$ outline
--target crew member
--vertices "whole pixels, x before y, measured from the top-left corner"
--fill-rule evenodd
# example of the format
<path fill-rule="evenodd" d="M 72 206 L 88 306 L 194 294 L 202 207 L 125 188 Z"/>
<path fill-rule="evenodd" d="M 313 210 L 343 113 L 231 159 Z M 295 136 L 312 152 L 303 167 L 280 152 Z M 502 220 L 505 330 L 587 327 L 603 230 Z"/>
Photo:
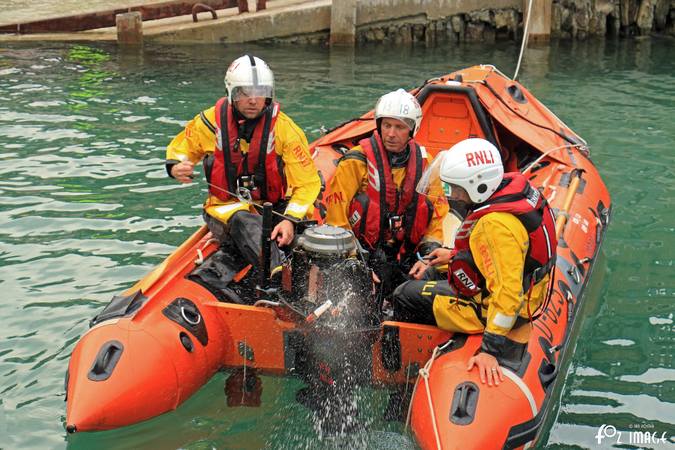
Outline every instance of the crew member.
<path fill-rule="evenodd" d="M 327 223 L 352 230 L 360 242 L 370 253 L 370 262 L 380 283 L 380 292 L 383 299 L 389 296 L 395 287 L 406 279 L 407 272 L 416 273 L 426 267 L 419 261 L 435 248 L 440 247 L 443 239 L 442 221 L 447 211 L 447 203 L 444 198 L 434 202 L 416 193 L 415 188 L 427 164 L 426 150 L 415 142 L 414 137 L 419 128 L 422 117 L 421 107 L 415 97 L 402 89 L 384 95 L 376 103 L 374 116 L 377 128 L 370 137 L 363 139 L 342 158 L 331 181 L 330 194 L 327 198 Z"/>
<path fill-rule="evenodd" d="M 307 140 L 303 132 L 280 108 L 274 100 L 274 79 L 272 71 L 262 59 L 248 54 L 234 60 L 227 70 L 225 77 L 227 95 L 216 102 L 215 106 L 200 112 L 168 146 L 166 166 L 169 175 L 182 183 L 192 183 L 195 164 L 204 159 L 204 168 L 209 187 L 209 193 L 205 203 L 203 216 L 211 232 L 223 244 L 234 246 L 249 264 L 258 265 L 261 248 L 262 218 L 252 203 L 272 202 L 276 211 L 290 218 L 301 219 L 308 215 L 320 190 L 321 182 L 309 152 Z M 283 257 L 279 248 L 290 244 L 294 237 L 294 224 L 291 219 L 278 220 L 272 231 L 272 268 L 277 267 Z"/>
<path fill-rule="evenodd" d="M 410 281 L 398 287 L 393 298 L 395 320 L 437 325 L 448 331 L 473 334 L 483 333 L 480 351 L 468 361 L 467 370 L 477 367 L 482 382 L 492 386 L 504 380 L 499 361 L 509 360 L 511 355 L 522 355 L 529 337 L 528 323 L 545 298 L 549 274 L 555 262 L 557 244 L 553 214 L 543 196 L 518 172 L 504 174 L 500 153 L 494 145 L 483 139 L 473 138 L 459 142 L 449 150 L 440 153 L 429 168 L 425 181 L 418 186 L 418 191 L 426 194 L 439 176 L 445 196 L 451 204 L 464 203 L 468 212 L 457 232 L 453 251 L 441 247 L 431 252 L 430 265 L 449 264 L 447 281 Z"/>

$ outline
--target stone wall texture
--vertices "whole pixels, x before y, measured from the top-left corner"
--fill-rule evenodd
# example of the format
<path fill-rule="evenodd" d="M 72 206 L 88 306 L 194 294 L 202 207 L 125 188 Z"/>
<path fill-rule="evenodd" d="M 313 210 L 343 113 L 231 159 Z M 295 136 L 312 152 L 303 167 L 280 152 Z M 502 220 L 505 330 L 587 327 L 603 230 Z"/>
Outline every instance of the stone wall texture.
<path fill-rule="evenodd" d="M 379 42 L 396 44 L 476 41 L 487 42 L 509 39 L 518 40 L 522 37 L 523 25 L 522 6 L 490 9 L 478 9 L 468 12 L 456 13 L 450 8 L 438 8 L 432 12 L 421 12 L 418 6 L 417 13 L 394 18 L 373 14 L 369 16 L 361 14 L 384 0 L 360 0 L 356 38 L 357 43 Z M 595 36 L 636 36 L 656 33 L 675 35 L 675 0 L 552 0 L 552 13 L 551 34 L 552 38 L 573 39 L 584 39 Z M 273 39 L 277 41 L 322 44 L 328 41 L 327 33 L 320 32 L 312 34 Z M 480 5 L 479 0 L 474 6 Z M 444 16 L 444 11 L 450 12 Z"/>
<path fill-rule="evenodd" d="M 675 0 L 553 0 L 552 35 L 564 38 L 572 38 L 583 39 L 589 36 L 622 35 L 622 36 L 647 35 L 654 33 L 662 33 L 675 34 Z"/>

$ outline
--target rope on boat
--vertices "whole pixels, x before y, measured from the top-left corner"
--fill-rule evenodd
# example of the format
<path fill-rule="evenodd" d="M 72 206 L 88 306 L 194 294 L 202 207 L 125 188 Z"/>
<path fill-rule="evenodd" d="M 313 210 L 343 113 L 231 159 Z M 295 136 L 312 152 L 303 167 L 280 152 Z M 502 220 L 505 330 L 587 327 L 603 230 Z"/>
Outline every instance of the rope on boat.
<path fill-rule="evenodd" d="M 409 405 L 405 425 L 405 430 L 407 431 L 411 419 L 413 399 L 416 393 L 420 378 L 424 379 L 425 388 L 434 434 L 437 449 L 442 450 L 442 448 L 433 406 L 433 402 L 429 385 L 429 378 L 430 370 L 439 353 L 454 342 L 453 339 L 449 339 L 447 342 L 434 348 L 432 355 L 423 368 L 419 370 L 417 379 L 413 388 L 412 396 Z"/>
<path fill-rule="evenodd" d="M 201 249 L 197 249 L 197 251 L 198 257 L 194 260 L 195 265 L 201 265 L 204 261 L 203 253 Z"/>
<path fill-rule="evenodd" d="M 212 237 L 207 240 L 202 247 L 197 249 L 197 255 L 198 255 L 194 262 L 195 265 L 201 265 L 204 261 L 203 250 L 209 245 L 214 242 L 218 243 L 218 240 Z"/>
<path fill-rule="evenodd" d="M 517 78 L 526 46 L 528 38 L 529 26 L 530 18 L 532 7 L 532 0 L 529 0 L 528 5 L 528 9 L 526 17 L 524 24 L 523 38 L 520 52 L 518 60 L 516 69 L 513 78 L 514 82 Z"/>
<path fill-rule="evenodd" d="M 524 174 L 529 171 L 544 158 L 555 151 L 563 149 L 572 148 L 582 148 L 586 146 L 583 144 L 566 145 L 568 144 L 562 146 L 556 147 L 546 151 L 526 167 L 522 172 Z"/>

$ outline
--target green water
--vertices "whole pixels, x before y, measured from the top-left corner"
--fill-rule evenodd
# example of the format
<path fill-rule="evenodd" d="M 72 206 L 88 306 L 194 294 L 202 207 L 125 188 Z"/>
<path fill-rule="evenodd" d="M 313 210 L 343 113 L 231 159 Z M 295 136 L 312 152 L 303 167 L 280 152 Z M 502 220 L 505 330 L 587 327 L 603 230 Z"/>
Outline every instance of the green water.
<path fill-rule="evenodd" d="M 412 88 L 428 78 L 476 63 L 491 63 L 512 75 L 518 50 L 515 44 L 400 49 L 371 47 L 352 52 L 332 52 L 317 47 L 147 47 L 143 53 L 122 53 L 114 46 L 71 45 L 0 47 L 0 375 L 0 448 L 187 448 L 415 448 L 398 425 L 386 424 L 376 412 L 387 400 L 381 393 L 365 391 L 362 400 L 367 430 L 349 438 L 327 439 L 317 434 L 306 411 L 292 401 L 299 382 L 265 377 L 261 409 L 227 409 L 223 394 L 224 375 L 219 374 L 178 411 L 123 430 L 66 437 L 63 378 L 70 352 L 78 338 L 88 329 L 88 322 L 114 294 L 129 286 L 158 263 L 197 228 L 204 185 L 180 186 L 167 179 L 163 168 L 164 148 L 183 123 L 223 95 L 222 77 L 228 62 L 248 50 L 269 61 L 276 74 L 279 100 L 312 141 L 319 136 L 321 125 L 329 127 L 370 109 L 378 96 L 397 87 Z M 598 448 L 595 436 L 599 425 L 610 424 L 621 430 L 637 428 L 675 435 L 675 385 L 673 305 L 675 294 L 675 212 L 675 41 L 665 39 L 555 43 L 548 49 L 529 49 L 519 79 L 590 144 L 593 157 L 614 199 L 613 219 L 604 243 L 605 258 L 596 264 L 578 340 L 556 407 L 545 426 L 541 448 Z M 607 437 L 599 448 L 609 448 L 614 441 Z M 675 448 L 673 441 L 655 448 Z"/>

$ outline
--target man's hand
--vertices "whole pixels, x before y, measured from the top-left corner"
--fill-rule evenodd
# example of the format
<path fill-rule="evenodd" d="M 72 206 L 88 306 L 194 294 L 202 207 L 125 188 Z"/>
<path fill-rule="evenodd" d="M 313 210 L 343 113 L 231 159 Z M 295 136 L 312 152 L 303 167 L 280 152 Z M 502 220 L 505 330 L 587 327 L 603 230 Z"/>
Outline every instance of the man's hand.
<path fill-rule="evenodd" d="M 430 266 L 424 261 L 417 261 L 412 267 L 409 273 L 413 278 L 417 280 L 421 279 L 424 273 L 427 269 Z"/>
<path fill-rule="evenodd" d="M 441 265 L 448 264 L 451 258 L 453 251 L 450 249 L 439 247 L 430 252 L 427 256 L 428 258 L 428 264 L 433 265 Z"/>
<path fill-rule="evenodd" d="M 171 175 L 177 180 L 182 183 L 191 183 L 194 170 L 194 164 L 191 162 L 186 160 L 174 165 L 171 169 Z"/>
<path fill-rule="evenodd" d="M 276 241 L 278 246 L 281 247 L 285 246 L 289 244 L 293 241 L 294 235 L 294 226 L 292 222 L 288 220 L 284 220 L 277 224 L 272 231 L 271 235 L 271 239 Z"/>
<path fill-rule="evenodd" d="M 485 384 L 487 382 L 488 386 L 497 385 L 504 381 L 502 370 L 498 363 L 497 359 L 493 356 L 487 353 L 481 352 L 470 358 L 466 369 L 470 372 L 475 365 L 478 369 L 481 383 Z"/>

